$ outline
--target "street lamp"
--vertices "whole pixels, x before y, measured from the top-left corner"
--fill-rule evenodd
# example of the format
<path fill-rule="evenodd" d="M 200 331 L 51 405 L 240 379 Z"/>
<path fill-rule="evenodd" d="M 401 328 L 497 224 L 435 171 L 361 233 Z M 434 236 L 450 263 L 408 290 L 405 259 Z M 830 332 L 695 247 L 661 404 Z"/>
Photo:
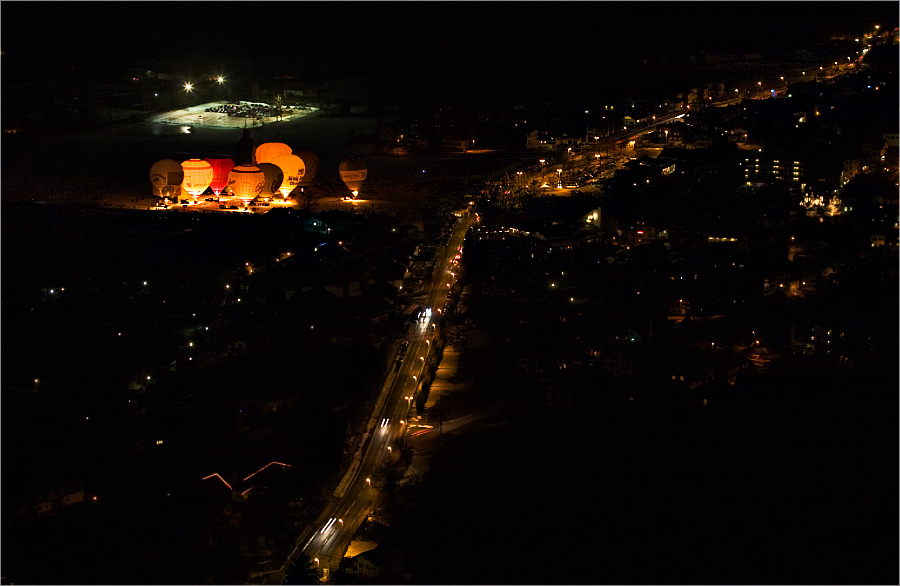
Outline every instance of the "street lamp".
<path fill-rule="evenodd" d="M 188 82 L 189 83 L 185 83 L 184 87 L 186 91 L 190 92 L 193 88 L 193 86 L 192 84 Z"/>

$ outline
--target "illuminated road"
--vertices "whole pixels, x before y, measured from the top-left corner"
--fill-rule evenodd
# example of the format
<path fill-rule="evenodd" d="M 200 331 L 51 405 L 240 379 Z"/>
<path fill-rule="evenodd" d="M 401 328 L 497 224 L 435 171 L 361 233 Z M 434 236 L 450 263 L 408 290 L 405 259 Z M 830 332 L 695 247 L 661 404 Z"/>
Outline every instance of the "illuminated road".
<path fill-rule="evenodd" d="M 426 316 L 411 327 L 408 333 L 409 346 L 385 399 L 375 418 L 375 426 L 368 444 L 362 452 L 358 470 L 342 497 L 336 499 L 322 512 L 313 525 L 307 528 L 301 536 L 299 545 L 317 564 L 323 579 L 327 581 L 336 569 L 356 530 L 369 514 L 374 501 L 376 487 L 371 486 L 371 481 L 380 463 L 396 456 L 389 449 L 391 442 L 403 433 L 407 415 L 424 369 L 435 333 L 441 327 L 439 310 L 444 306 L 455 279 L 453 274 L 455 261 L 467 229 L 474 223 L 474 218 L 468 215 L 458 220 L 453 232 L 443 250 L 438 249 L 433 277 L 426 288 Z"/>

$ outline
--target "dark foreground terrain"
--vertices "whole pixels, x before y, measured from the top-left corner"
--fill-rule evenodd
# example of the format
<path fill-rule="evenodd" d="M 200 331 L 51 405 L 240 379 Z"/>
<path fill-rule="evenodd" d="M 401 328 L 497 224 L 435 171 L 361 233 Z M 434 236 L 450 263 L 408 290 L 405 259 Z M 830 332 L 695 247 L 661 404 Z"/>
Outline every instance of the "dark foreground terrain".
<path fill-rule="evenodd" d="M 841 382 L 840 389 L 821 379 L 786 398 L 734 409 L 664 410 L 638 406 L 592 411 L 549 411 L 535 402 L 531 414 L 521 418 L 499 417 L 476 432 L 461 433 L 434 458 L 409 529 L 408 553 L 412 578 L 415 583 L 664 583 L 752 584 L 775 583 L 895 583 L 897 579 L 896 382 L 872 379 Z"/>

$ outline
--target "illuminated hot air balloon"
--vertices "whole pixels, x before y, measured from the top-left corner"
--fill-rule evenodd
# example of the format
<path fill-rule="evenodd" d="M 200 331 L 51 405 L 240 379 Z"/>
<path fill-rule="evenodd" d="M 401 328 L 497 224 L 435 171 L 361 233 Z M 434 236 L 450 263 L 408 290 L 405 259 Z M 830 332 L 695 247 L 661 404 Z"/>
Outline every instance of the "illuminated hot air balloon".
<path fill-rule="evenodd" d="M 265 174 L 257 166 L 240 165 L 233 168 L 229 174 L 228 187 L 234 196 L 246 202 L 254 199 L 263 191 L 265 179 Z"/>
<path fill-rule="evenodd" d="M 352 191 L 354 196 L 358 195 L 358 191 L 367 175 L 367 167 L 365 162 L 359 159 L 345 159 L 340 163 L 339 170 L 341 178 L 347 187 Z"/>
<path fill-rule="evenodd" d="M 269 143 L 264 143 L 256 147 L 255 155 L 255 159 L 257 166 L 261 163 L 271 163 L 273 159 L 283 155 L 289 154 L 293 153 L 291 147 L 283 143 L 277 143 L 271 142 Z"/>
<path fill-rule="evenodd" d="M 299 151 L 292 154 L 301 158 L 304 163 L 305 168 L 305 172 L 299 184 L 302 187 L 312 186 L 319 169 L 319 159 L 314 153 L 307 151 Z"/>
<path fill-rule="evenodd" d="M 276 165 L 272 163 L 261 163 L 257 165 L 264 175 L 264 185 L 259 197 L 270 199 L 277 193 L 283 182 L 284 174 L 282 170 Z"/>
<path fill-rule="evenodd" d="M 229 174 L 235 165 L 234 161 L 230 158 L 218 159 L 207 158 L 206 161 L 211 165 L 213 172 L 213 178 L 210 185 L 217 198 L 228 183 Z"/>
<path fill-rule="evenodd" d="M 300 184 L 306 173 L 304 161 L 302 158 L 294 154 L 280 156 L 274 159 L 272 163 L 278 166 L 283 171 L 284 179 L 279 189 L 283 198 L 287 199 L 292 191 Z"/>
<path fill-rule="evenodd" d="M 199 159 L 190 159 L 183 162 L 181 165 L 184 171 L 184 179 L 181 187 L 190 194 L 195 200 L 199 199 L 202 194 L 209 186 L 213 179 L 214 175 L 213 167 L 209 162 Z"/>
<path fill-rule="evenodd" d="M 184 171 L 180 163 L 171 159 L 164 159 L 157 162 L 151 167 L 149 176 L 153 189 L 154 196 L 176 199 L 181 195 L 181 187 L 184 177 Z"/>

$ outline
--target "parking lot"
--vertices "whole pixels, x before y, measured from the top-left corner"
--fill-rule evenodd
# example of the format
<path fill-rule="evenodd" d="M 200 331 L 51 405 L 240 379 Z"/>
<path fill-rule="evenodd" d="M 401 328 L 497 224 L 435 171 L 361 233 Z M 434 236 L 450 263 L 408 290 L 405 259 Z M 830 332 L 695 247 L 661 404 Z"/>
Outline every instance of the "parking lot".
<path fill-rule="evenodd" d="M 153 116 L 150 120 L 155 123 L 174 125 L 190 128 L 194 126 L 201 126 L 207 128 L 221 128 L 226 129 L 245 128 L 253 128 L 301 118 L 316 111 L 316 108 L 295 108 L 287 109 L 280 119 L 274 116 L 263 116 L 255 117 L 235 115 L 231 115 L 226 111 L 206 111 L 211 108 L 228 110 L 229 102 L 217 101 L 163 113 Z M 238 110 L 237 106 L 229 109 Z M 246 107 L 247 103 L 241 103 Z"/>

